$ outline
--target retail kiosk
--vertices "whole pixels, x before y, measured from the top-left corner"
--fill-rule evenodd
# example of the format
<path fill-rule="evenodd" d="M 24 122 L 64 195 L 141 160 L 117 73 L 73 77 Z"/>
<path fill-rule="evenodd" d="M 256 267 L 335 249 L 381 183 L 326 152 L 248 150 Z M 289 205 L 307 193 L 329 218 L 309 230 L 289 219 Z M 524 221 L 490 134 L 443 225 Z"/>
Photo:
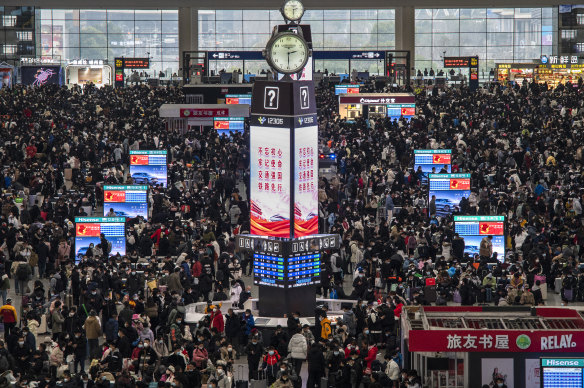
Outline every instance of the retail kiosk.
<path fill-rule="evenodd" d="M 339 114 L 342 119 L 353 120 L 359 118 L 387 118 L 398 119 L 403 116 L 404 118 L 409 119 L 416 114 L 415 107 L 415 95 L 406 93 L 368 93 L 362 94 L 348 93 L 339 95 Z"/>

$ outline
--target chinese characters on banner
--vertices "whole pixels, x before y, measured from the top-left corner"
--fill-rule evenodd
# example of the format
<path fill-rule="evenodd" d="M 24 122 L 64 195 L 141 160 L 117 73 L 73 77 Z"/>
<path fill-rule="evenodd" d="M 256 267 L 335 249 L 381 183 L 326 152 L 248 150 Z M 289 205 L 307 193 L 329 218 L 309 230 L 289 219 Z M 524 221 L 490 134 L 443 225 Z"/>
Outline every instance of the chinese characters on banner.
<path fill-rule="evenodd" d="M 290 130 L 286 128 L 252 126 L 250 133 L 250 161 L 251 175 L 250 179 L 251 197 L 250 206 L 251 234 L 265 236 L 290 238 Z"/>
<path fill-rule="evenodd" d="M 301 237 L 318 233 L 318 130 L 317 126 L 306 126 L 308 127 L 295 128 L 294 140 L 295 146 L 294 191 L 294 233 L 295 237 Z"/>
<path fill-rule="evenodd" d="M 482 349 L 492 349 L 509 350 L 509 335 L 490 335 L 484 334 L 480 336 L 468 334 L 464 336 L 454 334 L 447 336 L 448 343 L 446 348 L 450 350 L 473 349 L 478 349 L 479 344 Z"/>

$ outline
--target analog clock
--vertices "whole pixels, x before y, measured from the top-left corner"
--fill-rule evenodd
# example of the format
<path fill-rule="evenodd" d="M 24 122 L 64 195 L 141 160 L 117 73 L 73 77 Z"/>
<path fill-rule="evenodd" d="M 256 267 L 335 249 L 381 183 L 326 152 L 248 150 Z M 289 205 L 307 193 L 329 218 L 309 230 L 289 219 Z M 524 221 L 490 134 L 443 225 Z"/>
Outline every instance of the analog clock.
<path fill-rule="evenodd" d="M 293 32 L 282 32 L 273 36 L 267 44 L 265 55 L 271 67 L 278 72 L 284 74 L 290 74 L 299 73 L 305 66 L 309 58 L 309 53 L 308 44 L 301 35 Z"/>
<path fill-rule="evenodd" d="M 285 19 L 291 21 L 295 22 L 299 22 L 302 17 L 304 13 L 304 7 L 302 3 L 298 0 L 287 0 L 281 8 L 281 12 Z"/>

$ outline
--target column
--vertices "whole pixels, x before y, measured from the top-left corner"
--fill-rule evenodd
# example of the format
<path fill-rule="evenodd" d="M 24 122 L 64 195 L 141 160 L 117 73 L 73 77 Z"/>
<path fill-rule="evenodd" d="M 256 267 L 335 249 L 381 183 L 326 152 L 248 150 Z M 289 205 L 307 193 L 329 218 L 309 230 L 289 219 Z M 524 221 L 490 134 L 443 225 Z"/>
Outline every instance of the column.
<path fill-rule="evenodd" d="M 405 7 L 395 7 L 395 45 L 396 50 L 410 50 L 411 69 L 415 66 L 415 8 L 410 6 Z"/>
<path fill-rule="evenodd" d="M 196 8 L 188 7 L 179 7 L 178 12 L 179 46 L 179 64 L 182 69 L 182 53 L 185 51 L 196 51 L 198 48 L 198 13 Z"/>

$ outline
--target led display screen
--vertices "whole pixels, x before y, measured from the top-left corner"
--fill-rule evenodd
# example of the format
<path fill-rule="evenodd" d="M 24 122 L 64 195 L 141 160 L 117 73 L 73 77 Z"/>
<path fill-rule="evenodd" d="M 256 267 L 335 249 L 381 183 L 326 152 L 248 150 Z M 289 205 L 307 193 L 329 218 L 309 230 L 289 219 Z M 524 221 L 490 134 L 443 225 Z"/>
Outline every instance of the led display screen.
<path fill-rule="evenodd" d="M 415 115 L 415 104 L 387 104 L 387 117 L 391 119 L 399 119 L 403 117 L 409 120 Z"/>
<path fill-rule="evenodd" d="M 167 187 L 167 150 L 130 150 L 130 171 L 134 184 L 144 184 L 152 186 L 158 186 Z"/>
<path fill-rule="evenodd" d="M 148 185 L 135 185 L 131 186 L 117 185 L 104 185 L 104 216 L 106 216 L 112 208 L 116 217 L 134 218 L 140 216 L 148 220 Z"/>
<path fill-rule="evenodd" d="M 220 136 L 224 135 L 227 136 L 231 136 L 230 132 L 236 132 L 243 133 L 245 125 L 244 118 L 242 117 L 220 117 L 222 118 L 215 117 L 213 122 L 214 124 L 214 128 Z"/>
<path fill-rule="evenodd" d="M 541 384 L 541 388 L 584 388 L 584 359 L 578 358 L 541 358 L 540 380 Z"/>
<path fill-rule="evenodd" d="M 335 95 L 344 94 L 358 94 L 360 91 L 360 85 L 358 84 L 349 84 L 345 85 L 335 85 Z"/>
<path fill-rule="evenodd" d="M 103 233 L 106 240 L 111 243 L 111 247 L 110 256 L 119 254 L 124 256 L 126 253 L 125 218 L 121 217 L 75 217 L 76 228 L 75 241 L 75 258 L 76 262 L 86 254 L 92 243 L 95 247 L 101 243 L 100 236 Z"/>
<path fill-rule="evenodd" d="M 318 143 L 318 127 L 316 125 L 297 128 L 295 128 L 294 137 L 295 160 L 294 173 L 294 237 L 301 237 L 318 233 L 318 149 L 316 148 Z"/>
<path fill-rule="evenodd" d="M 226 95 L 225 96 L 225 104 L 231 105 L 234 104 L 247 104 L 251 105 L 251 95 L 247 94 L 228 94 Z"/>
<path fill-rule="evenodd" d="M 451 149 L 443 150 L 435 150 L 431 149 L 429 150 L 414 150 L 414 170 L 416 174 L 420 166 L 423 173 L 422 181 L 427 182 L 427 175 L 430 173 L 439 173 L 444 167 L 449 174 L 451 171 Z"/>
<path fill-rule="evenodd" d="M 62 85 L 62 68 L 59 66 L 22 66 L 21 69 L 21 80 L 23 85 L 37 86 L 50 85 L 48 84 Z"/>
<path fill-rule="evenodd" d="M 436 197 L 435 201 L 436 207 L 436 215 L 442 217 L 453 213 L 460 210 L 460 202 L 463 197 L 468 199 L 470 195 L 470 174 L 429 174 L 429 190 L 428 198 L 429 204 L 432 199 L 432 195 Z"/>
<path fill-rule="evenodd" d="M 493 236 L 492 242 L 493 252 L 497 252 L 497 259 L 503 263 L 505 255 L 504 216 L 454 216 L 455 226 L 455 232 L 465 240 L 465 251 L 472 257 L 479 253 L 481 240 L 486 236 Z"/>
<path fill-rule="evenodd" d="M 290 153 L 290 129 L 266 126 L 252 126 L 250 133 L 250 176 L 251 193 L 250 210 L 251 234 L 266 236 L 290 238 L 290 232 Z"/>

